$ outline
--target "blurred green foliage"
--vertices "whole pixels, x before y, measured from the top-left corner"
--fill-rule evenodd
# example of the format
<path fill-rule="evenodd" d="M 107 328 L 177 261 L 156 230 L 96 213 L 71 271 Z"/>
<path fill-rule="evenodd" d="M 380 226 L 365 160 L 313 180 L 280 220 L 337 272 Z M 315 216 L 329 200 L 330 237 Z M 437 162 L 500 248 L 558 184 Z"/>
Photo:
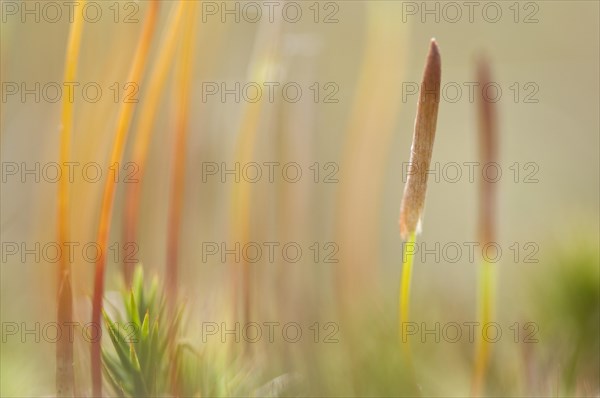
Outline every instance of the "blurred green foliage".
<path fill-rule="evenodd" d="M 114 320 L 104 311 L 104 317 L 113 350 L 103 349 L 103 362 L 105 374 L 115 393 L 119 396 L 136 397 L 157 396 L 177 392 L 178 368 L 182 360 L 183 346 L 179 344 L 177 337 L 180 321 L 179 314 L 171 319 L 167 318 L 163 296 L 158 293 L 158 279 L 154 279 L 147 293 L 145 290 L 142 266 L 137 266 L 131 290 L 123 295 L 125 313 L 123 318 Z"/>
<path fill-rule="evenodd" d="M 548 355 L 559 367 L 561 375 L 561 389 L 564 394 L 598 393 L 600 369 L 600 262 L 597 245 L 575 242 L 569 250 L 555 252 L 554 260 L 547 265 L 547 274 L 535 285 L 533 301 L 536 305 L 536 310 L 543 321 L 542 336 L 544 345 L 549 351 Z M 580 242 L 586 242 L 583 238 Z"/>

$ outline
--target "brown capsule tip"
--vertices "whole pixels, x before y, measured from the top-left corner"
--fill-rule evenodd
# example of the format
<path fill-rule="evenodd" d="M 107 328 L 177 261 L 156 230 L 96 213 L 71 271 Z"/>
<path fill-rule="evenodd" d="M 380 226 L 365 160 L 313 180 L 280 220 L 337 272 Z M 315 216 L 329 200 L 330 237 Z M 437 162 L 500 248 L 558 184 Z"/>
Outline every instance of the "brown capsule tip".
<path fill-rule="evenodd" d="M 435 38 L 432 38 L 430 41 L 430 47 L 429 51 L 430 57 L 433 53 L 434 54 L 438 57 L 439 57 L 439 47 Z"/>
<path fill-rule="evenodd" d="M 432 71 L 429 73 L 437 74 L 438 80 L 441 75 L 441 58 L 440 54 L 439 47 L 436 40 L 432 37 L 430 45 L 425 72 L 427 75 L 429 69 Z M 426 75 L 424 79 L 425 80 Z"/>
<path fill-rule="evenodd" d="M 418 232 L 424 206 L 427 184 L 427 177 L 431 159 L 436 128 L 440 96 L 441 76 L 441 59 L 437 42 L 432 38 L 430 45 L 423 76 L 417 108 L 408 174 L 401 205 L 399 225 L 402 239 L 406 240 L 412 234 Z"/>

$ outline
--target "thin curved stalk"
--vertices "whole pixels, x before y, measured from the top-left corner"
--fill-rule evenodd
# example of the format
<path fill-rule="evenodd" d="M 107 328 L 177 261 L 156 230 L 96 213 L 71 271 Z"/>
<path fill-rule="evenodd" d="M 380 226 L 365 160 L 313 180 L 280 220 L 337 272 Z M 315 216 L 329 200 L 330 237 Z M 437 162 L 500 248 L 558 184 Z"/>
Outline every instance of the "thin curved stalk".
<path fill-rule="evenodd" d="M 190 106 L 190 96 L 192 77 L 195 36 L 196 32 L 194 20 L 195 2 L 191 2 L 187 17 L 178 69 L 176 90 L 178 101 L 175 132 L 175 143 L 172 161 L 172 185 L 168 225 L 166 288 L 170 303 L 176 303 L 178 272 L 178 259 L 179 239 L 183 201 L 185 172 L 187 129 Z"/>
<path fill-rule="evenodd" d="M 153 128 L 157 111 L 176 49 L 181 24 L 186 8 L 194 1 L 181 1 L 173 8 L 166 25 L 166 34 L 159 44 L 156 55 L 156 62 L 148 79 L 146 97 L 140 107 L 140 114 L 144 116 L 138 119 L 134 134 L 134 144 L 132 156 L 132 161 L 138 168 L 137 183 L 127 185 L 125 195 L 124 218 L 124 238 L 126 243 L 137 243 L 137 224 L 138 220 L 142 185 Z M 126 285 L 130 286 L 133 273 L 133 264 L 124 264 L 124 273 Z"/>
<path fill-rule="evenodd" d="M 479 100 L 479 142 L 480 158 L 483 164 L 493 163 L 497 161 L 497 123 L 494 103 L 482 96 Z M 479 191 L 479 237 L 482 247 L 494 241 L 496 234 L 495 216 L 496 210 L 496 183 L 482 178 Z M 482 327 L 493 320 L 495 289 L 495 275 L 497 264 L 490 263 L 487 259 L 483 258 L 479 268 L 478 289 L 478 318 Z M 484 386 L 491 351 L 490 343 L 479 334 L 476 344 L 475 365 L 472 388 L 472 396 L 480 395 Z M 485 87 L 491 80 L 490 68 L 486 60 L 481 60 L 478 66 L 478 79 L 481 87 Z"/>
<path fill-rule="evenodd" d="M 99 255 L 95 265 L 94 289 L 92 305 L 92 323 L 96 326 L 96 330 L 100 330 L 104 289 L 104 277 L 106 261 L 106 253 L 108 249 L 108 241 L 115 190 L 115 180 L 108 177 L 105 182 L 97 240 Z M 141 83 L 152 38 L 154 32 L 159 6 L 158 1 L 152 1 L 147 15 L 128 77 L 128 81 Z M 124 102 L 121 106 L 109 165 L 121 162 L 122 155 L 134 109 L 134 102 Z M 101 342 L 101 333 L 92 341 L 91 350 L 91 367 L 93 396 L 102 396 Z"/>
<path fill-rule="evenodd" d="M 73 370 L 73 342 L 65 336 L 57 341 L 56 352 L 56 386 L 57 396 L 62 397 L 73 396 L 74 375 Z M 57 300 L 57 322 L 64 328 L 71 324 L 73 319 L 71 273 L 71 265 L 68 256 L 61 256 L 59 266 Z M 83 25 L 83 12 L 76 12 L 73 23 L 70 28 L 65 63 L 64 82 L 73 82 L 76 78 L 78 61 Z M 69 212 L 70 205 L 69 196 L 69 183 L 66 177 L 59 180 L 57 218 L 58 240 L 62 248 L 69 239 L 70 232 L 69 225 L 70 221 Z M 63 176 L 67 175 L 66 165 L 69 160 L 71 149 L 71 139 L 73 124 L 73 103 L 70 98 L 62 103 L 60 161 Z M 79 4 L 83 8 L 83 2 Z"/>
<path fill-rule="evenodd" d="M 172 161 L 172 187 L 169 208 L 168 223 L 166 265 L 166 281 L 165 285 L 169 316 L 174 318 L 176 310 L 179 271 L 178 262 L 179 241 L 184 191 L 186 148 L 190 102 L 191 73 L 193 69 L 193 47 L 195 40 L 194 8 L 195 2 L 191 2 L 186 20 L 180 59 L 178 63 L 176 83 L 177 99 L 177 110 L 175 130 L 175 142 Z M 173 347 L 170 353 L 174 365 L 171 369 L 172 396 L 180 396 L 180 388 L 178 380 L 177 353 L 177 347 Z"/>

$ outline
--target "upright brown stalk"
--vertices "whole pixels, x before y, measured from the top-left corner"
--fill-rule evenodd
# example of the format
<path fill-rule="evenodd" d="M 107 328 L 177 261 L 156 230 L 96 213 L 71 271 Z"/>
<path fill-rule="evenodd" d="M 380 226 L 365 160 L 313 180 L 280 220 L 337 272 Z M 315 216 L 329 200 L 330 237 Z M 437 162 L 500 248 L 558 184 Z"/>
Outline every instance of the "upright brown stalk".
<path fill-rule="evenodd" d="M 170 303 L 175 303 L 177 291 L 179 238 L 181 223 L 181 216 L 183 201 L 186 153 L 187 127 L 189 114 L 191 81 L 193 66 L 193 47 L 195 40 L 194 2 L 192 2 L 188 11 L 180 57 L 178 65 L 177 84 L 177 94 L 178 110 L 175 129 L 175 142 L 172 161 L 172 185 L 170 207 L 168 223 L 168 230 L 166 284 L 167 297 L 171 297 Z"/>
<path fill-rule="evenodd" d="M 480 159 L 483 165 L 496 163 L 498 158 L 498 131 L 495 104 L 483 93 L 478 102 L 479 108 L 478 116 L 479 122 L 479 143 Z M 483 179 L 480 181 L 479 222 L 479 237 L 482 245 L 495 241 L 496 223 L 495 217 L 496 203 L 496 183 L 488 179 Z M 491 75 L 489 63 L 484 58 L 479 62 L 478 69 L 478 73 L 479 87 L 485 87 L 491 83 Z"/>
<path fill-rule="evenodd" d="M 56 344 L 56 389 L 58 397 L 64 397 L 73 396 L 74 375 L 73 370 L 73 343 L 64 333 Z M 64 330 L 72 324 L 73 317 L 72 302 L 71 265 L 68 256 L 61 256 L 59 264 L 57 300 L 57 322 Z M 64 82 L 74 82 L 76 78 L 77 67 L 83 24 L 83 12 L 77 11 L 70 29 L 65 62 Z M 66 165 L 69 160 L 71 149 L 71 136 L 73 124 L 73 100 L 69 98 L 62 103 L 60 161 L 63 177 L 67 175 Z M 69 183 L 67 178 L 60 178 L 59 183 L 57 217 L 58 240 L 61 248 L 69 239 L 69 225 L 70 221 L 69 212 Z M 84 3 L 79 3 L 82 8 Z"/>
<path fill-rule="evenodd" d="M 108 249 L 108 238 L 115 191 L 115 181 L 111 178 L 106 178 L 101 210 L 97 242 L 100 251 L 95 266 L 94 291 L 92 305 L 92 322 L 99 332 L 101 325 L 101 316 L 104 287 L 104 278 L 106 259 L 106 253 Z M 159 3 L 153 0 L 150 5 L 128 77 L 128 81 L 140 83 L 143 77 L 144 70 L 157 18 Z M 117 125 L 115 139 L 109 164 L 116 164 L 120 163 L 134 109 L 134 102 L 124 102 L 121 107 Z M 92 341 L 91 350 L 91 364 L 93 395 L 98 397 L 102 395 L 101 348 L 101 333 Z"/>
<path fill-rule="evenodd" d="M 480 161 L 485 165 L 497 162 L 497 137 L 498 131 L 495 104 L 487 98 L 485 89 L 478 101 L 479 143 Z M 482 248 L 496 240 L 495 212 L 496 208 L 496 183 L 485 178 L 480 181 L 479 196 L 479 239 Z M 479 322 L 484 325 L 492 321 L 494 306 L 495 265 L 490 263 L 487 259 L 483 258 L 479 269 L 478 304 Z M 476 346 L 475 368 L 472 387 L 472 396 L 479 396 L 483 390 L 490 356 L 490 344 L 478 335 Z M 479 87 L 487 87 L 491 81 L 490 67 L 486 60 L 480 60 L 477 71 Z"/>
<path fill-rule="evenodd" d="M 168 74 L 170 70 L 180 30 L 180 26 L 186 9 L 194 1 L 180 1 L 173 9 L 165 26 L 166 34 L 159 44 L 156 55 L 156 62 L 148 79 L 146 97 L 141 105 L 140 112 L 143 117 L 139 118 L 135 128 L 132 161 L 138 168 L 137 183 L 127 185 L 125 195 L 124 218 L 124 241 L 131 244 L 137 244 L 137 224 L 138 220 L 142 185 L 151 138 L 158 107 Z M 134 264 L 124 264 L 124 273 L 126 285 L 130 287 Z"/>
<path fill-rule="evenodd" d="M 440 96 L 441 74 L 441 60 L 437 43 L 432 39 L 427 58 L 420 91 L 411 149 L 410 164 L 407 181 L 405 187 L 400 210 L 400 233 L 407 247 L 415 244 L 416 236 L 419 231 L 425 200 L 427 185 L 427 172 L 430 164 L 435 136 Z M 403 345 L 407 365 L 412 373 L 412 362 L 410 345 L 404 334 L 404 327 L 409 323 L 410 301 L 410 288 L 412 276 L 413 257 L 405 251 L 403 258 L 402 274 L 399 292 L 399 327 L 400 339 Z"/>
<path fill-rule="evenodd" d="M 195 2 L 192 1 L 187 12 L 183 34 L 183 40 L 180 50 L 180 57 L 177 64 L 176 91 L 177 111 L 175 130 L 175 144 L 173 149 L 172 168 L 172 185 L 168 223 L 166 273 L 166 294 L 168 305 L 168 314 L 171 319 L 176 318 L 176 308 L 178 288 L 178 257 L 182 207 L 183 206 L 186 153 L 186 147 L 192 78 L 195 36 L 196 32 L 195 25 Z M 180 371 L 177 359 L 177 348 L 174 344 L 169 354 L 173 363 L 170 376 L 173 389 L 171 393 L 177 398 L 181 395 L 181 384 L 178 378 Z M 173 329 L 171 334 L 176 334 L 177 330 Z"/>

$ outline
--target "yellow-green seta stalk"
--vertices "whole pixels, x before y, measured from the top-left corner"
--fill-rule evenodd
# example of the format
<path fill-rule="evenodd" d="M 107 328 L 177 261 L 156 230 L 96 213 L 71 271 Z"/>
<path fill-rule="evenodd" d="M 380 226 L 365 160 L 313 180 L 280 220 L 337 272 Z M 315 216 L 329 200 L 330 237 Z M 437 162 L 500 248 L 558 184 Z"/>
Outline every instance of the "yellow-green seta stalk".
<path fill-rule="evenodd" d="M 416 238 L 415 233 L 412 233 L 405 243 L 405 249 L 403 254 L 402 271 L 399 302 L 399 315 L 401 339 L 404 343 L 406 340 L 403 327 L 409 322 L 409 307 L 410 289 L 412 274 L 414 251 L 408 251 L 409 247 L 414 246 Z"/>

